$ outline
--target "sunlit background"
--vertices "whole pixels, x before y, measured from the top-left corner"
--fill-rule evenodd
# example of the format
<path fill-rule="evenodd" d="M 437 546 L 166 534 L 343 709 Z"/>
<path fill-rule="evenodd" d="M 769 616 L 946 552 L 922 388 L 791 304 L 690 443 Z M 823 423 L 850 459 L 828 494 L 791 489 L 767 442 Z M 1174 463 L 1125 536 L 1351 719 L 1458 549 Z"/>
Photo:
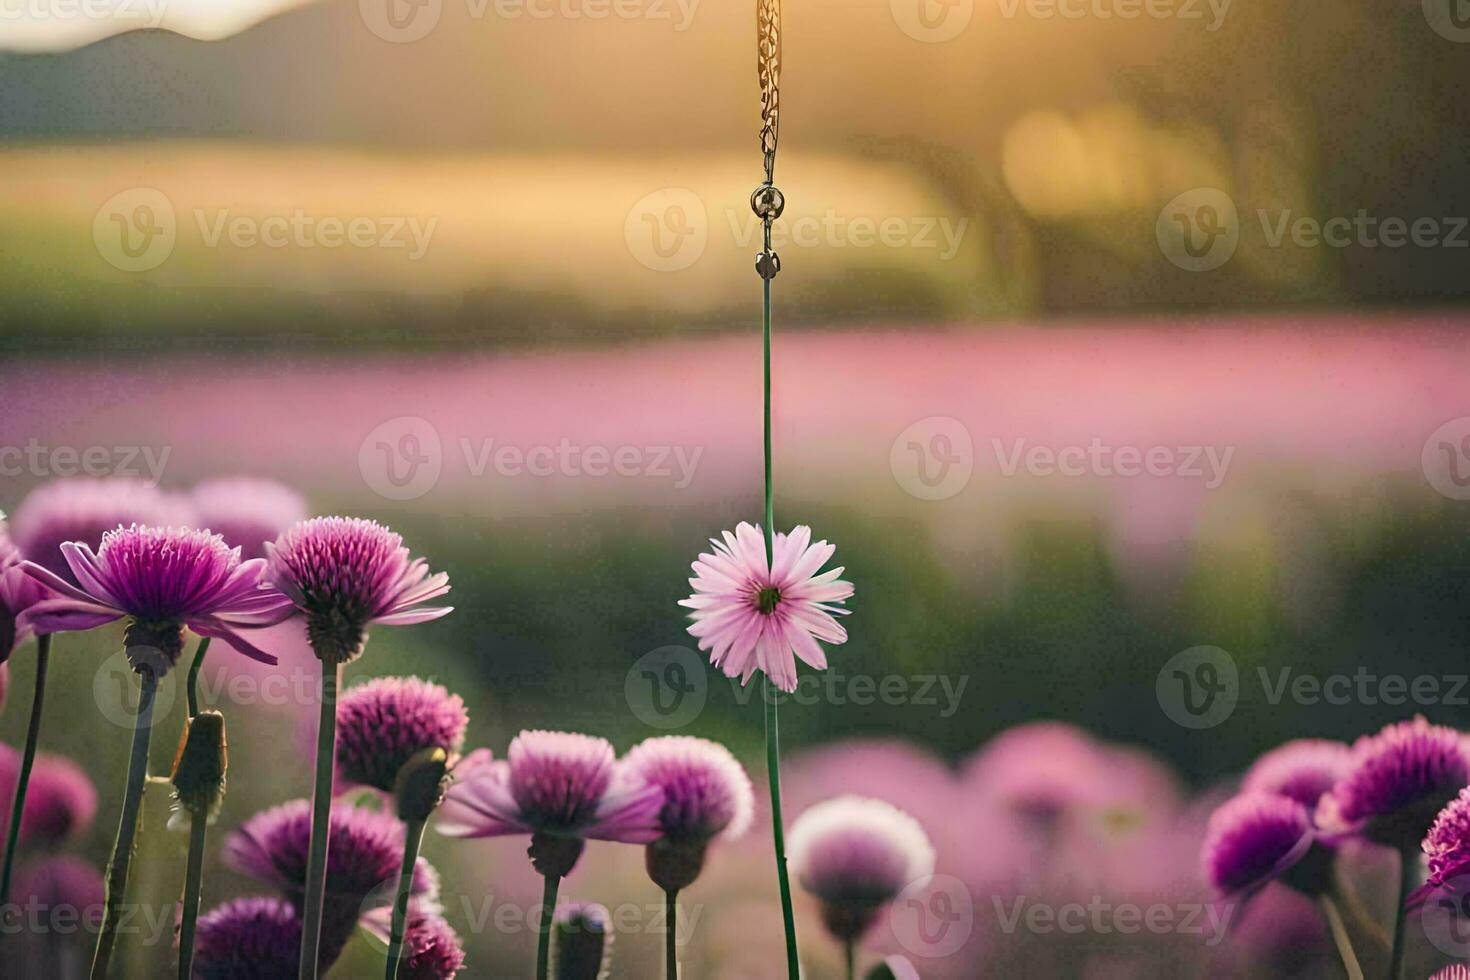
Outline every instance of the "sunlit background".
<path fill-rule="evenodd" d="M 1466 727 L 1470 692 L 1449 696 L 1470 647 L 1470 337 L 1465 333 L 1470 202 L 1470 32 L 1434 1 L 786 0 L 785 19 L 775 356 L 777 524 L 812 524 L 857 585 L 850 642 L 831 656 L 839 681 L 783 711 L 792 814 L 834 792 L 863 791 L 913 809 L 974 906 L 973 927 L 957 949 L 926 946 L 885 922 L 867 953 L 909 953 L 925 976 L 1335 975 L 1320 926 L 1285 899 L 1232 946 L 1189 936 L 1018 935 L 1005 930 L 1000 895 L 1203 896 L 1194 856 L 1206 803 L 1260 751 L 1290 736 L 1351 737 L 1415 713 Z M 222 474 L 269 475 L 305 492 L 313 509 L 383 519 L 452 578 L 457 613 L 432 627 L 379 633 L 349 677 L 420 672 L 461 691 L 472 709 L 471 741 L 499 752 L 522 727 L 591 730 L 623 749 L 663 730 L 640 707 L 637 664 L 651 650 L 692 645 L 677 601 L 706 538 L 760 511 L 759 229 L 746 201 L 760 177 L 752 4 L 719 0 L 357 0 L 244 2 L 0 0 L 0 507 L 8 511 L 88 448 L 173 490 Z M 1075 816 L 1078 839 L 1032 851 L 967 761 L 1009 726 L 1051 718 L 1125 746 L 1139 779 Z M 685 953 L 689 977 L 776 976 L 779 918 L 765 832 L 757 828 L 686 896 L 702 910 Z M 523 977 L 535 934 L 485 920 L 485 903 L 534 904 L 538 892 L 518 846 L 430 837 L 425 852 L 444 871 L 447 916 L 466 939 L 469 977 Z M 101 864 L 114 826 L 126 732 L 89 710 L 113 691 L 98 672 L 117 635 L 66 641 L 52 668 L 59 713 L 43 747 L 82 759 L 100 786 L 100 813 L 81 850 Z M 232 771 L 223 827 L 309 790 L 310 705 L 232 704 L 220 656 L 215 699 L 230 715 Z M 1218 724 L 1186 727 L 1159 677 L 1172 656 L 1196 646 L 1220 647 L 1239 668 L 1238 703 Z M 727 741 L 762 783 L 759 699 L 701 674 L 703 709 L 678 731 Z M 1362 674 L 1443 679 L 1431 702 L 1306 699 L 1278 686 L 1282 677 Z M 636 849 L 601 846 L 567 884 L 573 898 L 656 906 Z M 155 836 L 135 887 L 162 902 L 177 891 L 180 841 Z M 619 942 L 614 976 L 656 976 L 660 937 L 634 927 Z M 803 939 L 813 977 L 839 976 L 840 956 L 803 904 Z M 19 745 L 34 658 L 21 652 L 0 734 Z M 127 976 L 164 975 L 169 943 L 124 942 Z M 205 904 L 257 889 L 214 861 Z M 897 677 L 907 693 L 862 704 L 852 684 Z M 338 973 L 370 976 L 380 953 L 364 938 Z M 497 455 L 505 447 L 558 460 L 538 470 Z M 181 707 L 154 741 L 161 770 Z M 626 468 L 596 461 L 628 447 Z"/>

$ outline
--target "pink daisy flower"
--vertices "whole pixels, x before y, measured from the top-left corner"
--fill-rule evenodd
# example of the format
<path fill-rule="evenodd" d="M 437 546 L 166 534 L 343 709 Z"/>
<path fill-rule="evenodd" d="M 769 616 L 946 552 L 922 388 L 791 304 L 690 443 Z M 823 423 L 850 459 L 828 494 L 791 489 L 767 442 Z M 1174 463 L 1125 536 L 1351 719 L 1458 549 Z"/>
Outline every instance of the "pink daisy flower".
<path fill-rule="evenodd" d="M 87 630 L 124 618 L 129 619 L 129 647 L 152 647 L 162 652 L 170 668 L 182 651 L 184 626 L 201 636 L 223 639 L 245 655 L 272 665 L 277 659 L 246 641 L 239 631 L 278 624 L 292 613 L 287 597 L 261 584 L 264 560 L 241 561 L 238 549 L 230 549 L 218 535 L 186 528 L 159 528 L 134 525 L 105 533 L 96 553 L 83 542 L 65 542 L 60 548 L 78 582 L 77 586 L 29 560 L 20 567 L 31 577 L 57 594 L 28 608 L 22 619 L 39 633 Z"/>
<path fill-rule="evenodd" d="M 710 539 L 715 552 L 702 554 L 692 566 L 695 576 L 689 580 L 695 593 L 679 603 L 692 611 L 689 633 L 698 639 L 699 649 L 710 652 L 712 665 L 745 684 L 760 669 L 784 692 L 796 690 L 796 657 L 818 670 L 827 668 L 827 657 L 817 640 L 838 645 L 846 641 L 847 633 L 833 616 L 850 612 L 839 605 L 855 593 L 852 584 L 840 579 L 843 566 L 819 573 L 836 549 L 824 540 L 812 544 L 810 527 L 798 526 L 789 534 L 775 534 L 773 542 L 774 561 L 768 562 L 762 530 L 743 521 L 733 533 L 725 531 L 722 540 Z"/>

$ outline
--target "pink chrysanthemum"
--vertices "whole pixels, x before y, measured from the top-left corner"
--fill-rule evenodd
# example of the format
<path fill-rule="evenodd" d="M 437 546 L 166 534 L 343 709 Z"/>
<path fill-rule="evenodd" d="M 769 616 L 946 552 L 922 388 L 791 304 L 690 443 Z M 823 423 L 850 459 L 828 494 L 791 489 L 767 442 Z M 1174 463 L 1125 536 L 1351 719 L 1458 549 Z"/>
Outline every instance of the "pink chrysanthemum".
<path fill-rule="evenodd" d="M 387 793 L 393 792 L 400 769 L 420 751 L 442 747 L 453 762 L 463 744 L 468 718 L 462 699 L 441 686 L 413 677 L 382 677 L 357 686 L 342 694 L 337 711 L 338 730 L 337 761 L 341 776 L 349 782 L 371 787 Z"/>
<path fill-rule="evenodd" d="M 1311 813 L 1301 802 L 1282 795 L 1267 793 L 1247 793 L 1229 800 L 1212 814 L 1201 851 L 1201 862 L 1206 880 L 1225 897 L 1249 893 L 1288 872 L 1306 857 L 1314 841 Z"/>
<path fill-rule="evenodd" d="M 105 532 L 135 524 L 158 527 L 195 525 L 193 510 L 182 497 L 163 493 L 156 485 L 139 480 L 122 478 L 88 479 L 61 479 L 38 487 L 27 496 L 13 516 L 13 536 L 25 559 L 36 563 L 73 584 L 78 584 L 61 546 L 68 542 L 79 542 L 97 548 Z"/>
<path fill-rule="evenodd" d="M 463 966 L 465 956 L 460 938 L 443 918 L 432 914 L 411 914 L 406 922 L 404 957 L 400 964 L 398 975 L 399 980 L 452 980 Z"/>
<path fill-rule="evenodd" d="M 41 752 L 36 758 L 29 782 L 20 829 L 20 840 L 44 847 L 55 847 L 89 829 L 96 814 L 97 796 L 93 783 L 83 770 L 69 759 Z M 0 835 L 7 828 L 21 765 L 20 753 L 8 746 L 0 745 Z"/>
<path fill-rule="evenodd" d="M 1262 755 L 1247 772 L 1242 783 L 1242 791 L 1275 793 L 1289 797 L 1310 808 L 1315 808 L 1321 797 L 1330 790 L 1350 769 L 1352 762 L 1351 748 L 1345 743 L 1322 739 L 1298 739 L 1283 744 Z"/>
<path fill-rule="evenodd" d="M 850 612 L 840 605 L 854 594 L 853 585 L 840 579 L 842 567 L 818 573 L 835 552 L 835 546 L 823 541 L 812 543 L 810 527 L 797 526 L 790 535 L 776 534 L 773 541 L 774 561 L 768 562 L 762 529 L 742 521 L 734 533 L 724 532 L 723 541 L 712 539 L 714 553 L 703 553 L 692 566 L 695 576 L 689 580 L 695 594 L 679 603 L 692 611 L 689 632 L 699 640 L 699 648 L 710 652 L 712 663 L 730 677 L 739 677 L 744 684 L 760 669 L 787 693 L 796 690 L 796 657 L 818 670 L 827 668 L 827 657 L 817 640 L 833 644 L 845 643 L 848 634 L 833 616 Z"/>
<path fill-rule="evenodd" d="M 833 936 L 843 941 L 855 940 L 872 924 L 878 911 L 910 885 L 933 874 L 936 853 L 925 831 L 912 816 L 886 802 L 848 795 L 820 803 L 804 812 L 793 825 L 787 841 L 789 865 L 805 889 L 821 901 L 824 922 Z"/>
<path fill-rule="evenodd" d="M 1440 812 L 1421 845 L 1428 862 L 1428 883 L 1432 886 L 1441 886 L 1463 876 L 1470 868 L 1470 787 L 1468 787 Z"/>
<path fill-rule="evenodd" d="M 283 531 L 308 517 L 306 499 L 294 490 L 274 480 L 241 476 L 209 480 L 196 485 L 190 495 L 198 526 L 207 528 L 221 536 L 230 546 L 240 548 L 245 559 L 265 557 L 265 543 L 274 541 Z"/>
<path fill-rule="evenodd" d="M 659 836 L 658 816 L 662 805 L 662 793 L 617 762 L 611 745 L 603 739 L 571 732 L 524 731 L 511 742 L 507 759 L 462 766 L 446 797 L 435 826 L 447 836 L 474 838 L 523 834 L 579 843 L 586 839 L 648 844 Z M 580 846 L 570 846 L 553 862 L 570 870 L 580 852 Z"/>
<path fill-rule="evenodd" d="M 194 974 L 200 980 L 278 980 L 296 975 L 302 927 L 297 913 L 292 906 L 276 898 L 246 897 L 228 902 L 207 912 L 198 919 L 195 945 Z M 319 967 L 323 969 L 332 963 L 319 958 Z"/>
<path fill-rule="evenodd" d="M 429 607 L 422 604 L 450 592 L 447 573 L 430 574 L 425 559 L 412 559 L 400 536 L 370 520 L 323 516 L 295 525 L 266 547 L 270 565 L 268 577 L 305 614 L 309 639 L 319 658 L 344 664 L 361 655 L 369 624 L 408 625 L 436 619 L 452 611 L 452 607 Z"/>
<path fill-rule="evenodd" d="M 151 669 L 163 670 L 175 663 L 182 649 L 184 626 L 203 636 L 224 639 L 243 654 L 272 665 L 277 659 L 245 640 L 239 631 L 272 625 L 291 615 L 290 603 L 282 594 L 261 585 L 263 560 L 241 562 L 238 550 L 229 548 L 218 535 L 184 528 L 157 528 L 134 525 L 105 533 L 98 551 L 75 541 L 61 546 L 79 585 L 75 586 L 31 561 L 21 565 L 26 573 L 57 594 L 29 608 L 23 618 L 41 632 L 90 629 L 126 617 L 129 621 L 128 646 L 156 649 L 165 659 Z"/>
<path fill-rule="evenodd" d="M 1386 727 L 1375 735 L 1362 737 L 1353 744 L 1350 769 L 1328 794 L 1323 795 L 1316 810 L 1316 822 L 1325 832 L 1338 836 L 1353 833 L 1406 852 L 1418 847 L 1441 810 L 1470 782 L 1470 749 L 1460 731 L 1428 723 L 1422 716 Z"/>

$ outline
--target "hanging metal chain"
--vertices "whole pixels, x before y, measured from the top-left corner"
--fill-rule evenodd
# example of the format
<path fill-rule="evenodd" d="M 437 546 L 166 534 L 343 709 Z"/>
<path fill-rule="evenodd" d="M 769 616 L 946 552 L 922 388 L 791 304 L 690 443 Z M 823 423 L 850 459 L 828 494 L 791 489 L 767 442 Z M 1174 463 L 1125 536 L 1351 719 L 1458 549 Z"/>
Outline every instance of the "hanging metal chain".
<path fill-rule="evenodd" d="M 772 247 L 772 225 L 784 209 L 784 196 L 774 184 L 774 168 L 779 135 L 779 85 L 782 51 L 780 0 L 756 0 L 756 16 L 758 59 L 758 78 L 761 90 L 761 126 L 760 138 L 766 179 L 752 192 L 750 203 L 753 211 L 762 222 L 764 231 L 763 250 L 756 256 L 756 271 L 768 283 L 780 271 L 780 259 Z"/>

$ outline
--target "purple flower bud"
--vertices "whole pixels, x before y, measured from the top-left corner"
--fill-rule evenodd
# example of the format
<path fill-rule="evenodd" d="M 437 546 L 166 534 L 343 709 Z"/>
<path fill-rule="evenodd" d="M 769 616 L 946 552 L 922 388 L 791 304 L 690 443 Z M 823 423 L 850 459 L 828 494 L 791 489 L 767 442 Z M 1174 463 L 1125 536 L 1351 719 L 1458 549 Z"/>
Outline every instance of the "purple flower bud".
<path fill-rule="evenodd" d="M 196 932 L 194 970 L 199 980 L 275 980 L 296 975 L 301 937 L 301 923 L 294 908 L 281 900 L 264 897 L 246 897 L 229 902 L 199 916 Z"/>
<path fill-rule="evenodd" d="M 1288 873 L 1306 858 L 1315 840 L 1310 812 L 1302 803 L 1288 797 L 1269 793 L 1247 793 L 1229 800 L 1211 815 L 1201 853 L 1201 863 L 1206 880 L 1224 896 L 1247 894 Z"/>
<path fill-rule="evenodd" d="M 448 692 L 444 687 L 417 678 L 383 677 L 360 684 L 343 693 L 338 704 L 337 761 L 341 775 L 347 781 L 392 793 L 401 768 L 420 751 L 433 748 L 443 748 L 453 760 L 462 747 L 468 716 L 461 698 Z"/>
<path fill-rule="evenodd" d="M 596 980 L 607 975 L 611 960 L 613 936 L 610 917 L 603 906 L 593 903 L 568 903 L 557 908 L 553 915 L 552 934 L 552 975 L 558 980 Z"/>

